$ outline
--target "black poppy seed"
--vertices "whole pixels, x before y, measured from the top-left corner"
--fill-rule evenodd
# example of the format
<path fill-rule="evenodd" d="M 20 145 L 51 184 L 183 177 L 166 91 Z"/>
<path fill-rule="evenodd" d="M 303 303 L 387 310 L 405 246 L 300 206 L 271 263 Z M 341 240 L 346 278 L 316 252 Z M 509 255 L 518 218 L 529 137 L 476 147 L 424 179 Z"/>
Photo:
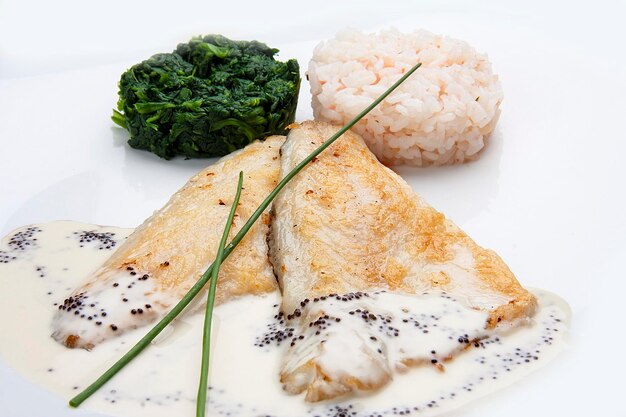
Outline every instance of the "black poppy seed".
<path fill-rule="evenodd" d="M 113 287 L 117 287 L 120 285 L 118 283 L 114 283 L 113 286 Z"/>

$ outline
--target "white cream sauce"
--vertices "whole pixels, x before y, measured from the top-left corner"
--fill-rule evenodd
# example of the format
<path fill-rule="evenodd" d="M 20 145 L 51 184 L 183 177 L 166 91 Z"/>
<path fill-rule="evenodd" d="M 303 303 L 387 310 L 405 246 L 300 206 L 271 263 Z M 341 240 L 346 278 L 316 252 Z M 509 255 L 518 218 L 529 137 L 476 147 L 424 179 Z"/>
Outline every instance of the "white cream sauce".
<path fill-rule="evenodd" d="M 566 341 L 570 313 L 566 304 L 556 296 L 536 290 L 540 307 L 531 324 L 500 335 L 494 334 L 460 353 L 456 359 L 445 363 L 445 372 L 439 366 L 444 359 L 436 352 L 449 352 L 468 342 L 456 340 L 465 334 L 477 334 L 477 328 L 462 329 L 465 324 L 474 325 L 481 314 L 442 294 L 419 295 L 421 310 L 403 318 L 395 310 L 402 305 L 402 297 L 385 301 L 391 294 L 378 295 L 388 305 L 382 309 L 398 316 L 399 341 L 409 333 L 402 326 L 420 329 L 422 335 L 411 354 L 439 360 L 392 375 L 394 380 L 375 394 L 354 397 L 346 400 L 312 404 L 304 402 L 303 395 L 288 395 L 282 388 L 278 378 L 283 358 L 292 341 L 287 328 L 277 320 L 279 293 L 263 297 L 245 297 L 215 308 L 208 415 L 242 417 L 359 417 L 405 415 L 429 416 L 442 413 L 507 386 L 547 363 L 561 351 Z M 52 319 L 59 305 L 85 276 L 96 269 L 133 230 L 68 222 L 55 222 L 22 228 L 8 234 L 0 246 L 0 357 L 32 381 L 69 400 L 98 376 L 145 333 L 145 327 L 103 342 L 90 351 L 66 348 L 52 339 Z M 177 320 L 143 353 L 82 406 L 87 409 L 118 417 L 167 416 L 194 416 L 200 361 L 202 314 L 187 314 Z M 401 358 L 398 351 L 389 353 L 391 358 Z M 372 339 L 372 348 L 379 347 Z"/>

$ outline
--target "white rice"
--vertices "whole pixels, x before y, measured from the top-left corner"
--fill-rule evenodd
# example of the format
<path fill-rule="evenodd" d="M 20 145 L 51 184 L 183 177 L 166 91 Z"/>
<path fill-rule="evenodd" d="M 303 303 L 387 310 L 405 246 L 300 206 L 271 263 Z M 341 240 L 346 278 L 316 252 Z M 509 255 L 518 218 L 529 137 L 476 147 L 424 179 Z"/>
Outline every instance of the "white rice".
<path fill-rule="evenodd" d="M 356 30 L 340 32 L 335 38 L 319 44 L 315 49 L 307 72 L 311 87 L 313 111 L 316 119 L 342 125 L 354 117 L 397 80 L 405 72 L 418 62 L 423 64 L 408 80 L 352 129 L 363 137 L 370 148 L 383 163 L 390 165 L 405 164 L 419 166 L 453 164 L 476 159 L 497 122 L 500 104 L 503 98 L 501 86 L 486 56 L 478 53 L 466 42 L 433 34 L 423 30 L 407 34 L 394 30 L 386 30 L 376 34 L 369 34 Z"/>

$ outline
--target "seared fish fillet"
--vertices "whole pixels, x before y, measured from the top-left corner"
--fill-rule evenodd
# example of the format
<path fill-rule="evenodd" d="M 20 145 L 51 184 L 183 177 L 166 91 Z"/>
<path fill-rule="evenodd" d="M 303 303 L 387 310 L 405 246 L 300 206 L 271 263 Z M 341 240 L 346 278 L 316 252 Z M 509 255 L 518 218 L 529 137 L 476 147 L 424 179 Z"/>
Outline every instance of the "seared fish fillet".
<path fill-rule="evenodd" d="M 401 177 L 378 162 L 358 135 L 348 131 L 288 184 L 274 201 L 270 240 L 270 257 L 282 291 L 282 310 L 295 335 L 282 363 L 280 376 L 284 389 L 291 393 L 306 392 L 306 401 L 319 401 L 359 391 L 373 391 L 391 381 L 394 371 L 405 371 L 408 367 L 426 364 L 444 369 L 442 363 L 486 336 L 496 327 L 510 326 L 529 319 L 536 308 L 535 297 L 522 287 L 499 256 L 479 246 L 453 223 L 422 200 Z M 305 122 L 290 131 L 281 150 L 281 172 L 283 176 L 340 128 L 320 122 Z M 441 316 L 422 314 L 441 307 Z M 428 329 L 425 322 L 436 323 Z"/>
<path fill-rule="evenodd" d="M 242 193 L 231 232 L 231 239 L 276 184 L 279 176 L 279 149 L 284 140 L 284 136 L 272 136 L 261 142 L 257 141 L 225 157 L 191 178 L 185 186 L 172 196 L 168 203 L 139 226 L 107 261 L 81 284 L 61 305 L 53 321 L 53 338 L 69 347 L 80 347 L 89 349 L 106 339 L 155 321 L 163 316 L 193 285 L 214 259 L 219 241 L 235 194 L 239 172 L 244 171 L 244 181 Z M 262 294 L 277 290 L 276 280 L 268 259 L 266 238 L 269 226 L 269 214 L 265 212 L 221 267 L 216 302 L 221 303 L 244 294 Z"/>

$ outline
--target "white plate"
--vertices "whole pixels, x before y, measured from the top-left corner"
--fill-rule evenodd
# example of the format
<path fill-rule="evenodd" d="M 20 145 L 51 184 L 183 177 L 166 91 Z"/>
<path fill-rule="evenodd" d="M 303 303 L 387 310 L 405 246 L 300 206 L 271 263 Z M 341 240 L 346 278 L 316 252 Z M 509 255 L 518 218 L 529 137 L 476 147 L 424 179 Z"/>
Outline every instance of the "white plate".
<path fill-rule="evenodd" d="M 257 38 L 281 49 L 281 58 L 297 57 L 304 71 L 315 43 L 348 25 L 369 29 L 394 25 L 402 29 L 421 27 L 467 40 L 480 51 L 487 51 L 503 83 L 505 100 L 499 125 L 480 161 L 461 166 L 433 169 L 402 168 L 398 170 L 429 202 L 449 216 L 481 244 L 497 250 L 524 285 L 552 290 L 568 300 L 574 312 L 570 348 L 558 359 L 524 381 L 454 414 L 465 416 L 591 415 L 623 416 L 622 383 L 626 368 L 622 349 L 626 340 L 619 308 L 626 293 L 623 264 L 626 259 L 626 200 L 624 193 L 626 143 L 622 121 L 626 117 L 623 41 L 626 31 L 619 21 L 625 7 L 578 6 L 517 2 L 478 5 L 473 11 L 451 1 L 442 7 L 433 2 L 399 2 L 392 8 L 373 2 L 345 3 L 324 1 L 308 5 L 304 13 L 296 13 L 294 3 L 191 4 L 182 2 L 167 6 L 144 2 L 109 2 L 88 10 L 81 3 L 55 2 L 53 10 L 26 2 L 6 7 L 0 15 L 0 37 L 14 40 L 4 45 L 4 65 L 0 66 L 0 230 L 3 235 L 19 225 L 61 219 L 134 227 L 155 210 L 195 172 L 211 161 L 176 159 L 168 162 L 125 145 L 126 134 L 108 119 L 116 101 L 116 81 L 125 68 L 155 52 L 172 50 L 176 43 L 198 33 L 221 32 L 234 37 Z M 67 409 L 65 402 L 26 381 L 0 360 L 0 416 L 90 416 L 94 414 Z M 298 121 L 312 117 L 306 81 L 301 94 Z M 189 16 L 173 16 L 171 8 L 196 8 Z M 53 11 L 65 10 L 53 19 Z"/>

